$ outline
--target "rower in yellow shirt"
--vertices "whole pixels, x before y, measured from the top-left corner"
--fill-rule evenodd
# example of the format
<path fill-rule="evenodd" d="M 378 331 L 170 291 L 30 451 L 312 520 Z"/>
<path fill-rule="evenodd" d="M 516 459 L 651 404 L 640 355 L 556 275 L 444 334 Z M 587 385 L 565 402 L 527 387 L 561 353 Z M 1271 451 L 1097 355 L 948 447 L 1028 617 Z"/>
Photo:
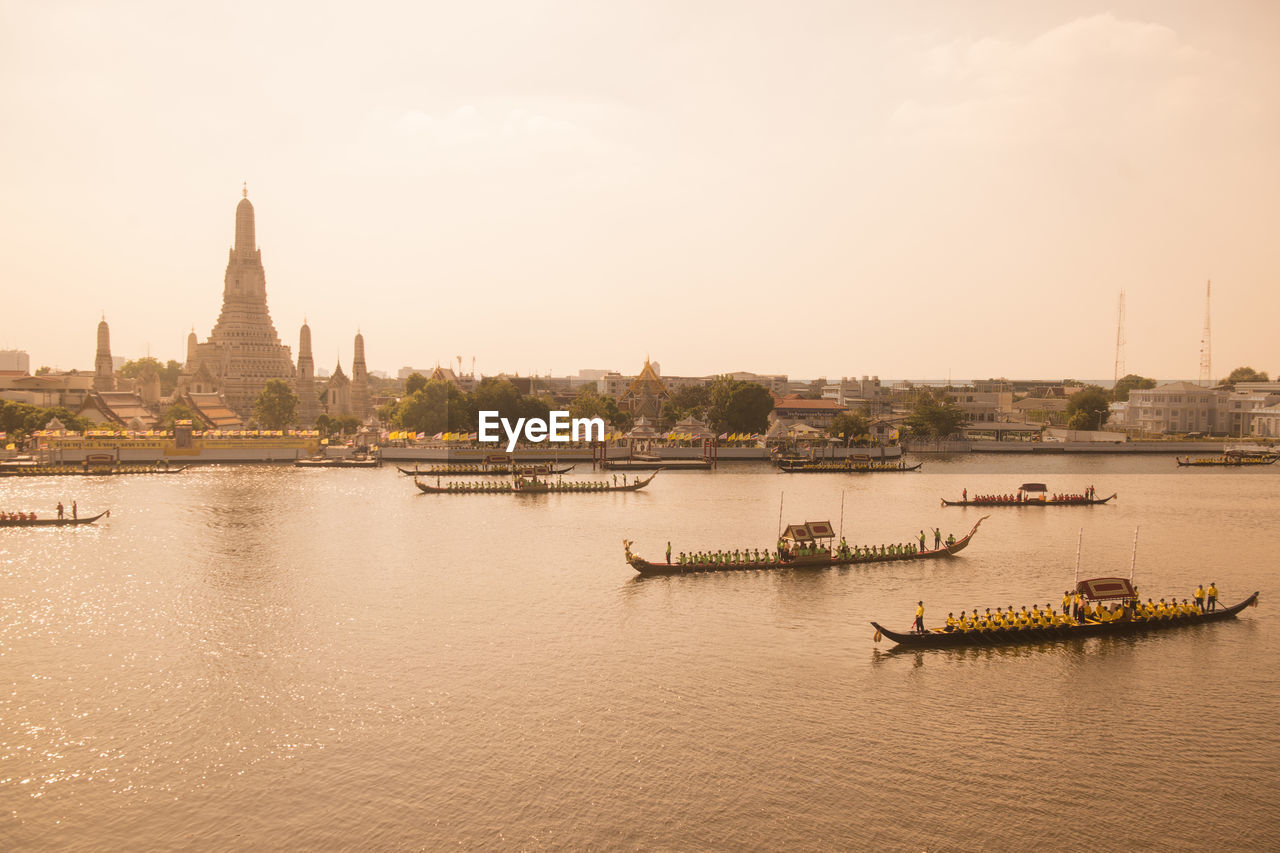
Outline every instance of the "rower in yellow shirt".
<path fill-rule="evenodd" d="M 1206 610 L 1212 612 L 1216 610 L 1218 594 L 1218 590 L 1215 583 L 1211 582 L 1206 591 Z"/>
<path fill-rule="evenodd" d="M 1195 604 L 1200 612 L 1204 612 L 1204 605 L 1205 591 L 1202 585 L 1198 584 L 1193 594 Z"/>

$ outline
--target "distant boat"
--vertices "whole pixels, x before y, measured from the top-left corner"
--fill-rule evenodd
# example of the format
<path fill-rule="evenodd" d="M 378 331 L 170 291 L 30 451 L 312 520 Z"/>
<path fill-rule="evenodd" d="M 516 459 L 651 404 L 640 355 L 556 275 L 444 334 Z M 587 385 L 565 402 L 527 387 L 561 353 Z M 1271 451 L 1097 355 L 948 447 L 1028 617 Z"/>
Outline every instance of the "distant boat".
<path fill-rule="evenodd" d="M 89 461 L 73 464 L 68 463 L 52 464 L 21 462 L 16 464 L 0 463 L 0 476 L 110 476 L 156 474 L 175 474 L 183 471 L 190 466 L 183 465 L 172 468 L 166 460 L 150 463 L 139 463 L 117 462 L 113 460 L 108 463 Z"/>
<path fill-rule="evenodd" d="M 529 478 L 518 475 L 509 483 L 488 482 L 470 483 L 453 483 L 433 486 L 421 482 L 415 476 L 414 483 L 420 491 L 429 494 L 567 494 L 636 491 L 648 485 L 656 475 L 656 471 L 647 478 L 623 485 L 600 480 L 584 481 L 551 482 L 534 476 Z"/>
<path fill-rule="evenodd" d="M 1280 456 L 1274 453 L 1258 451 L 1243 451 L 1235 450 L 1226 452 L 1222 455 L 1214 457 L 1175 457 L 1178 467 L 1246 467 L 1268 465 L 1275 463 Z"/>
<path fill-rule="evenodd" d="M 468 475 L 491 476 L 509 476 L 513 474 L 538 475 L 558 475 L 568 473 L 576 466 L 572 464 L 558 467 L 553 463 L 512 463 L 483 464 L 454 464 L 408 469 L 397 466 L 397 470 L 402 474 L 410 476 L 457 476 Z"/>
<path fill-rule="evenodd" d="M 922 462 L 911 466 L 905 463 L 853 458 L 844 460 L 779 458 L 776 464 L 781 471 L 792 473 L 860 473 L 905 472 L 918 471 L 922 466 Z"/>
<path fill-rule="evenodd" d="M 1114 493 L 1106 498 L 1092 498 L 1081 495 L 1050 495 L 1044 483 L 1026 483 L 1021 485 L 1015 495 L 976 496 L 972 499 L 953 500 L 941 499 L 942 506 L 1010 507 L 1046 507 L 1103 505 L 1116 498 L 1118 493 Z"/>
<path fill-rule="evenodd" d="M 93 516 L 88 516 L 81 518 L 74 518 L 68 517 L 60 518 L 10 519 L 0 518 L 0 527 L 58 526 L 73 526 L 93 523 L 105 516 L 109 516 L 111 510 L 104 510 L 103 512 Z"/>
<path fill-rule="evenodd" d="M 365 459 L 318 458 L 295 459 L 294 467 L 308 468 L 378 468 L 381 461 L 375 458 Z"/>

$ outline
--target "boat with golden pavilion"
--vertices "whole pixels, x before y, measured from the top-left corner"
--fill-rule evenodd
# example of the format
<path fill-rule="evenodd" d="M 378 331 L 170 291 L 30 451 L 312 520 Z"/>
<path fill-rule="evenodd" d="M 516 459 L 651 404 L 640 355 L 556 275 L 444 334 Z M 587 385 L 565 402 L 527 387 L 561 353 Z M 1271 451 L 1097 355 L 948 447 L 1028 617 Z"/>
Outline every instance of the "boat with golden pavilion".
<path fill-rule="evenodd" d="M 1254 593 L 1235 605 L 1206 611 L 1192 603 L 1140 602 L 1131 581 L 1126 578 L 1107 577 L 1082 580 L 1076 584 L 1076 593 L 1089 605 L 1088 614 L 1076 617 L 1063 613 L 1054 613 L 1052 606 L 1000 617 L 984 614 L 961 622 L 919 632 L 895 632 L 874 621 L 870 624 L 877 630 L 874 639 L 888 638 L 900 648 L 922 649 L 1038 643 L 1094 637 L 1132 635 L 1233 619 L 1248 606 L 1256 606 L 1260 592 Z"/>
<path fill-rule="evenodd" d="M 736 549 L 732 551 L 701 551 L 690 554 L 682 553 L 663 562 L 643 559 L 631 551 L 632 540 L 624 540 L 624 556 L 627 563 L 641 575 L 669 575 L 707 572 L 788 569 L 817 569 L 850 565 L 950 557 L 966 549 L 986 515 L 976 522 L 968 533 L 959 539 L 952 536 L 937 544 L 934 549 L 924 549 L 911 542 L 882 545 L 848 545 L 842 536 L 839 543 L 835 543 L 836 533 L 829 521 L 787 525 L 779 539 L 777 549 Z"/>

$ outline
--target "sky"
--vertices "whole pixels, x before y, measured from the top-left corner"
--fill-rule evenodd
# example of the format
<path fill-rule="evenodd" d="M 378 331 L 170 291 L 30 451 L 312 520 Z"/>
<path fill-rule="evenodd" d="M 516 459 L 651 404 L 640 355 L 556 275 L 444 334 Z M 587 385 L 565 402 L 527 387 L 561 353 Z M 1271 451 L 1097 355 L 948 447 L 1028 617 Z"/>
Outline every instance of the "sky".
<path fill-rule="evenodd" d="M 670 375 L 703 375 L 742 370 L 807 378 L 872 374 L 887 378 L 1111 378 L 1115 367 L 1118 294 L 1126 292 L 1125 371 L 1165 378 L 1198 377 L 1207 281 L 1213 280 L 1212 351 L 1216 377 L 1241 364 L 1280 374 L 1275 322 L 1280 313 L 1280 5 L 1272 2 L 729 2 L 97 3 L 0 1 L 0 288 L 0 348 L 27 349 L 34 366 L 92 369 L 97 321 L 106 314 L 116 356 L 184 359 L 187 332 L 206 338 L 216 320 L 242 183 L 254 204 L 271 314 L 284 343 L 296 350 L 300 323 L 309 321 L 318 366 L 350 365 L 353 335 L 362 330 L 371 370 L 475 361 L 480 373 L 569 374 L 583 368 L 635 373 L 649 355 Z"/>

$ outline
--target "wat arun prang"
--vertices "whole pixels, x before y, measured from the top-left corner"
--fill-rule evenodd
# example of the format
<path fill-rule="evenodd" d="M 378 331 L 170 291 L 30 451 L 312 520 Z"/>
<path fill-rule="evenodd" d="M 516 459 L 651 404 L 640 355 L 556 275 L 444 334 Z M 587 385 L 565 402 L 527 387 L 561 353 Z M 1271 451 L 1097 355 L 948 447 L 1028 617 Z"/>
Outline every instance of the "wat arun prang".
<path fill-rule="evenodd" d="M 266 300 L 265 273 L 256 239 L 253 205 L 247 200 L 247 187 L 236 209 L 235 239 L 225 274 L 222 312 L 207 341 L 198 343 L 193 332 L 189 337 L 187 361 L 179 382 L 180 387 L 221 393 L 230 408 L 247 420 L 252 418 L 254 404 L 270 379 L 284 379 L 299 396 L 298 420 L 301 425 L 312 425 L 322 408 L 314 377 L 309 328 L 305 322 L 300 331 L 299 366 L 296 370 L 289 347 L 282 344 L 270 316 Z M 371 415 L 367 372 L 365 368 L 362 335 L 357 334 L 350 395 L 343 394 L 341 404 L 327 406 L 330 415 L 352 415 L 363 421 Z"/>

